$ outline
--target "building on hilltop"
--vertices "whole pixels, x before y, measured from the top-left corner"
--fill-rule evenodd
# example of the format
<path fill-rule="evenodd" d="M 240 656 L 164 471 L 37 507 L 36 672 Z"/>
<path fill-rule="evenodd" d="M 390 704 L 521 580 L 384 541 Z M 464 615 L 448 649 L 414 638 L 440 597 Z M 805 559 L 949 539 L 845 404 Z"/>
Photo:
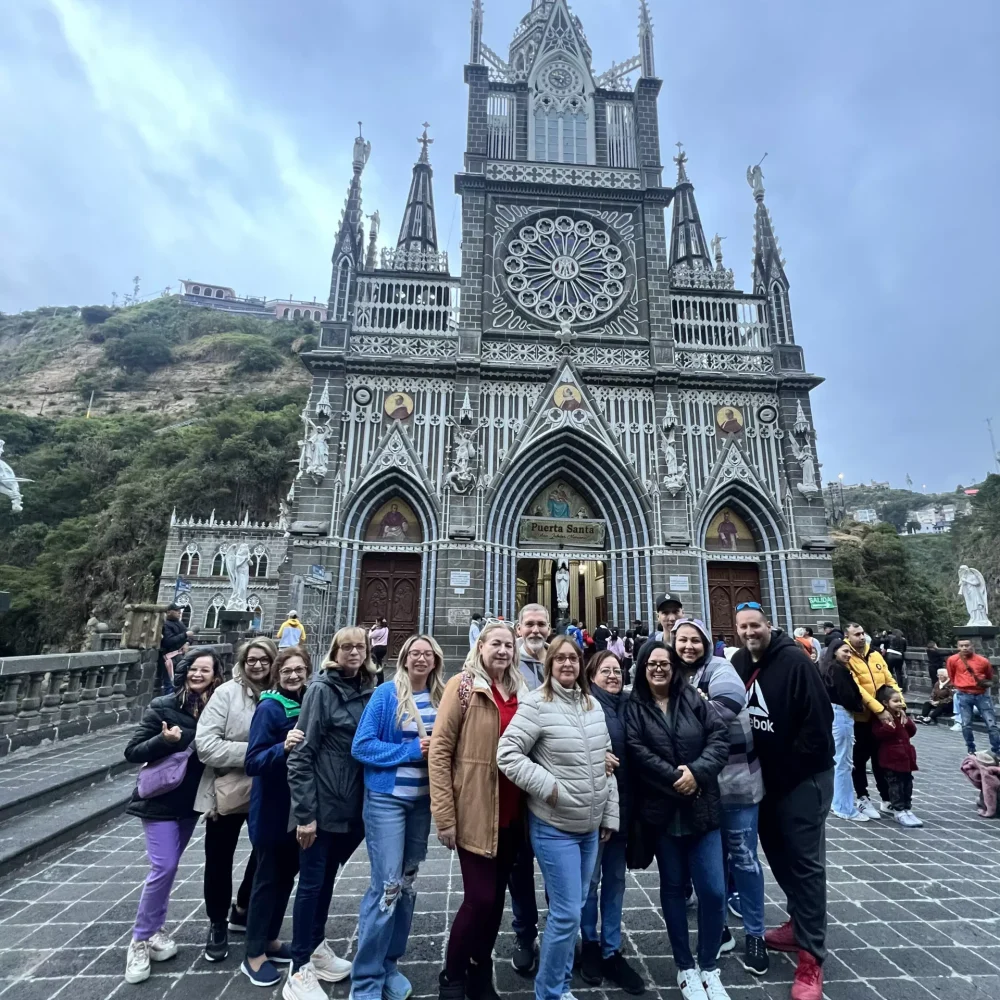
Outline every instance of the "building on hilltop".
<path fill-rule="evenodd" d="M 822 379 L 809 373 L 793 330 L 789 282 L 770 216 L 760 165 L 746 170 L 753 197 L 754 252 L 751 291 L 737 290 L 719 238 L 708 241 L 695 196 L 694 164 L 678 143 L 675 176 L 663 177 L 652 23 L 640 0 L 638 54 L 597 74 L 582 24 L 562 0 L 532 0 L 504 57 L 485 45 L 482 3 L 474 0 L 470 59 L 464 70 L 469 107 L 464 168 L 454 180 L 462 205 L 462 277 L 454 276 L 437 241 L 429 137 L 425 127 L 396 247 L 380 250 L 378 212 L 366 233 L 361 181 L 372 147 L 361 134 L 355 140 L 352 178 L 333 251 L 330 301 L 318 348 L 304 356 L 314 382 L 304 413 L 300 466 L 290 494 L 288 552 L 281 576 L 281 605 L 296 605 L 319 649 L 339 625 L 388 618 L 394 647 L 415 630 L 434 632 L 454 662 L 466 653 L 469 617 L 483 611 L 512 618 L 526 601 L 539 601 L 556 617 L 624 625 L 653 619 L 658 596 L 669 590 L 731 642 L 737 602 L 759 600 L 781 628 L 834 617 L 831 559 L 809 396 Z M 325 574 L 331 582 L 302 590 L 299 581 Z"/>
<path fill-rule="evenodd" d="M 292 299 L 266 299 L 258 297 L 238 297 L 233 288 L 180 278 L 180 298 L 185 304 L 253 316 L 263 319 L 274 319 L 292 321 L 302 318 L 320 322 L 327 320 L 327 306 L 314 300 L 310 301 Z"/>

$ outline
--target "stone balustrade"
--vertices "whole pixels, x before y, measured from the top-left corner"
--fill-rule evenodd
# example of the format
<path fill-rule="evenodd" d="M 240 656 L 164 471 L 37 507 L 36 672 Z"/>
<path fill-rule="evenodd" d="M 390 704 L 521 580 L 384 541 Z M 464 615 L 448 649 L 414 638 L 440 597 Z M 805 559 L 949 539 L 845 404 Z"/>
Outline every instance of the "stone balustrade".
<path fill-rule="evenodd" d="M 77 736 L 113 726 L 136 722 L 155 693 L 158 654 L 156 650 L 105 649 L 89 652 L 0 658 L 0 758 L 18 748 Z M 228 673 L 232 664 L 233 653 L 230 645 L 213 646 L 223 659 Z"/>

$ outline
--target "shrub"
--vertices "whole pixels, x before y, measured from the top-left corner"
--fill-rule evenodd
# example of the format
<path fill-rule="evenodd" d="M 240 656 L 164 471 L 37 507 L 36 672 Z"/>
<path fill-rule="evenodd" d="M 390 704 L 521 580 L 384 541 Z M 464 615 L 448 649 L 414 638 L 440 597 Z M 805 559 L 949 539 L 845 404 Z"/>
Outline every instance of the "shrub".
<path fill-rule="evenodd" d="M 111 341 L 105 344 L 105 354 L 108 360 L 122 368 L 127 373 L 143 372 L 150 373 L 172 362 L 173 358 L 169 346 L 155 335 L 146 333 L 135 333 L 122 339 Z"/>
<path fill-rule="evenodd" d="M 113 315 L 113 310 L 109 307 L 101 305 L 94 305 L 82 307 L 80 313 L 83 322 L 89 326 L 102 324 Z"/>
<path fill-rule="evenodd" d="M 265 343 L 255 343 L 247 345 L 241 353 L 233 370 L 242 373 L 250 373 L 271 371 L 281 366 L 283 362 L 282 355 L 273 347 Z"/>

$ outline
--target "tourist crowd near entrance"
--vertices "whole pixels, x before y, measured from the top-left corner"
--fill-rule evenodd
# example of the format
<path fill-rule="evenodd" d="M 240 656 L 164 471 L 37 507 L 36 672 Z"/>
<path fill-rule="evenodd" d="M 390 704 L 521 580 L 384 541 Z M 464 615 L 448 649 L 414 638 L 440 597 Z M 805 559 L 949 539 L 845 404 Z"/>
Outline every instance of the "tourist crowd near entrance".
<path fill-rule="evenodd" d="M 317 348 L 302 356 L 312 375 L 296 477 L 274 525 L 222 525 L 174 518 L 164 566 L 161 601 L 178 600 L 197 629 L 217 627 L 220 610 L 247 610 L 268 630 L 295 607 L 319 656 L 339 623 L 388 620 L 390 656 L 413 628 L 432 632 L 450 656 L 459 655 L 471 614 L 486 610 L 511 620 L 525 602 L 542 603 L 557 618 L 623 625 L 653 618 L 656 591 L 668 588 L 729 643 L 736 633 L 731 609 L 743 599 L 763 600 L 780 626 L 822 621 L 836 605 L 809 395 L 822 379 L 809 373 L 793 332 L 788 280 L 771 223 L 760 164 L 748 169 L 747 226 L 755 231 L 750 291 L 739 291 L 718 239 L 707 240 L 682 144 L 669 179 L 662 164 L 652 28 L 642 3 L 641 55 L 595 73 L 584 28 L 562 0 L 536 0 L 518 25 L 506 59 L 486 47 L 477 3 L 469 65 L 466 156 L 454 186 L 461 198 L 462 262 L 456 277 L 437 239 L 430 137 L 425 126 L 396 244 L 383 250 L 377 210 L 366 232 L 361 182 L 373 145 L 356 136 L 345 212 L 334 242 L 330 298 Z M 257 559 L 232 601 L 211 577 Z"/>

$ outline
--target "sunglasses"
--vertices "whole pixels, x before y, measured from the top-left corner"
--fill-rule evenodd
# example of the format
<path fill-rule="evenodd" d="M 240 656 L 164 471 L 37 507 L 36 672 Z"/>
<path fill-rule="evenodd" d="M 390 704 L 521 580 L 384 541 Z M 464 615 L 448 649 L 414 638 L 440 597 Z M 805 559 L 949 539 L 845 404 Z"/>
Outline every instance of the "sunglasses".
<path fill-rule="evenodd" d="M 735 609 L 738 612 L 747 609 L 763 611 L 762 605 L 757 602 L 744 602 L 737 605 Z"/>

